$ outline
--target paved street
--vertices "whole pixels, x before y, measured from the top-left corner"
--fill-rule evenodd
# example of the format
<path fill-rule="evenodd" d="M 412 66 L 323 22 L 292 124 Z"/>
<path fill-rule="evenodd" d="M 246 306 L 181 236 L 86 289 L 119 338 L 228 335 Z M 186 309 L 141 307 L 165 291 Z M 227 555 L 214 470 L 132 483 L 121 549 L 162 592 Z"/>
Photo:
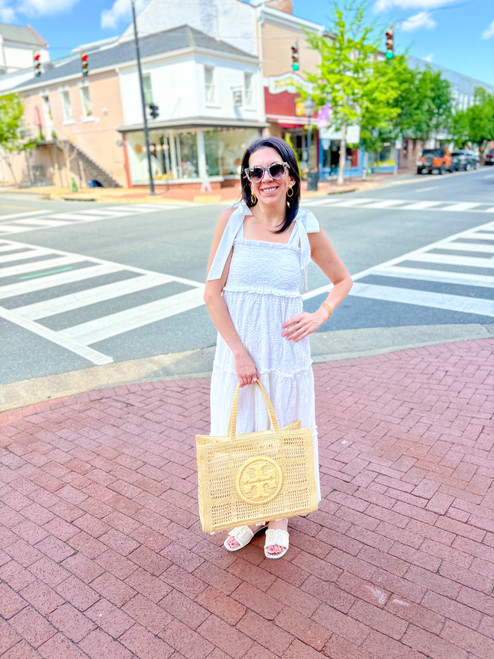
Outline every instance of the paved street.
<path fill-rule="evenodd" d="M 197 350 L 195 366 L 184 365 L 181 372 L 202 373 L 208 372 L 216 333 L 201 299 L 204 274 L 213 228 L 222 206 L 211 204 L 100 204 L 42 201 L 24 196 L 5 196 L 0 223 L 0 321 L 6 357 L 0 366 L 0 380 L 6 384 L 108 364 Z M 314 358 L 347 351 L 348 332 L 359 331 L 360 354 L 367 354 L 376 343 L 372 328 L 382 328 L 391 342 L 387 347 L 425 344 L 432 328 L 444 328 L 444 338 L 473 338 L 490 335 L 494 313 L 492 298 L 494 241 L 494 175 L 487 168 L 478 172 L 445 176 L 421 176 L 401 185 L 392 185 L 371 191 L 309 199 L 304 205 L 314 211 L 356 280 L 351 294 L 332 319 L 330 333 L 325 326 L 313 339 Z M 305 296 L 307 310 L 315 309 L 327 294 L 328 284 L 313 264 L 309 269 L 309 291 Z"/>

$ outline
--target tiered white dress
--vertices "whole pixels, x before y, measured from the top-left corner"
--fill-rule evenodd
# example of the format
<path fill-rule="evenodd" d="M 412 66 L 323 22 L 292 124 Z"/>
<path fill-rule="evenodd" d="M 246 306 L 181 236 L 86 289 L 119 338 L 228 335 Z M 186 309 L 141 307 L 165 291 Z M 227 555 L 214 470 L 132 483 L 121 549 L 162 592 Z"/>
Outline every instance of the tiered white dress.
<path fill-rule="evenodd" d="M 310 211 L 299 210 L 288 244 L 244 239 L 243 234 L 244 216 L 253 214 L 242 201 L 235 208 L 225 229 L 207 278 L 211 280 L 220 278 L 232 246 L 233 252 L 227 280 L 223 291 L 224 299 L 236 330 L 243 344 L 254 361 L 260 378 L 273 404 L 280 426 L 299 420 L 302 428 L 312 428 L 314 443 L 314 456 L 318 502 L 320 495 L 317 431 L 315 420 L 314 384 L 309 336 L 297 342 L 286 340 L 282 335 L 282 324 L 303 311 L 301 288 L 304 273 L 310 261 L 310 246 L 307 233 L 320 231 L 318 221 Z M 233 354 L 219 333 L 211 382 L 211 435 L 226 435 L 228 421 L 237 380 Z M 269 420 L 261 392 L 257 386 L 249 385 L 240 389 L 237 428 L 238 433 L 269 429 Z"/>

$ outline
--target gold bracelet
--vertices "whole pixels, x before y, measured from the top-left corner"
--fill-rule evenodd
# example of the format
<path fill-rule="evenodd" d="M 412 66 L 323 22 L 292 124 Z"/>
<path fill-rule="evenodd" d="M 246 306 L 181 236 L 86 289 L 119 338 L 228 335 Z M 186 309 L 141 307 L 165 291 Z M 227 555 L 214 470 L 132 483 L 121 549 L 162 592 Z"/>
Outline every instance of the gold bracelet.
<path fill-rule="evenodd" d="M 331 318 L 333 310 L 329 304 L 325 302 L 324 301 L 321 305 L 321 307 L 325 307 L 329 313 L 327 321 L 328 320 Z"/>

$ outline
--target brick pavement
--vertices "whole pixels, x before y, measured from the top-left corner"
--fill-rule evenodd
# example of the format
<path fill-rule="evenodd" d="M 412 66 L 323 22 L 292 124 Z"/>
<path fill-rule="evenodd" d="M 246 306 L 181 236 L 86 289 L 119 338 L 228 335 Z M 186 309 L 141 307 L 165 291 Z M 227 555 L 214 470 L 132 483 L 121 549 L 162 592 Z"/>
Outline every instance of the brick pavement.
<path fill-rule="evenodd" d="M 208 429 L 208 379 L 193 379 L 121 386 L 3 413 L 0 417 L 0 655 L 5 658 L 110 657 L 217 659 L 222 657 L 370 659 L 375 658 L 491 659 L 494 655 L 494 339 L 441 345 L 315 366 L 323 500 L 317 512 L 292 521 L 290 552 L 278 562 L 263 559 L 262 537 L 235 555 L 222 549 L 223 535 L 203 535 L 197 516 L 194 435 Z"/>

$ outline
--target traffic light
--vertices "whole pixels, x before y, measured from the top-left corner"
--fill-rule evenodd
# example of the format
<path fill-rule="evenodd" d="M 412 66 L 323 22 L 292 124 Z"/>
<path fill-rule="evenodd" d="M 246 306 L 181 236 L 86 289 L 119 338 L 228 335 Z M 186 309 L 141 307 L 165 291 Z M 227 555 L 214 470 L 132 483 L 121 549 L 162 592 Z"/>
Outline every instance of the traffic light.
<path fill-rule="evenodd" d="M 84 76 L 88 76 L 88 56 L 86 53 L 82 53 L 81 56 L 81 61 L 82 75 Z"/>
<path fill-rule="evenodd" d="M 41 61 L 40 57 L 41 57 L 39 52 L 35 52 L 33 58 L 34 56 L 34 66 L 35 76 L 38 77 L 42 74 L 41 68 Z"/>
<path fill-rule="evenodd" d="M 156 119 L 159 115 L 159 107 L 156 105 L 152 103 L 149 105 L 150 114 L 151 118 Z"/>
<path fill-rule="evenodd" d="M 299 53 L 298 44 L 294 44 L 296 45 L 291 46 L 291 50 L 292 54 L 291 57 L 292 61 L 292 65 L 291 66 L 293 71 L 298 71 L 300 67 L 299 62 Z"/>
<path fill-rule="evenodd" d="M 387 30 L 386 33 L 386 51 L 385 55 L 386 59 L 390 60 L 393 59 L 394 55 L 393 31 L 393 29 L 392 24 Z"/>

